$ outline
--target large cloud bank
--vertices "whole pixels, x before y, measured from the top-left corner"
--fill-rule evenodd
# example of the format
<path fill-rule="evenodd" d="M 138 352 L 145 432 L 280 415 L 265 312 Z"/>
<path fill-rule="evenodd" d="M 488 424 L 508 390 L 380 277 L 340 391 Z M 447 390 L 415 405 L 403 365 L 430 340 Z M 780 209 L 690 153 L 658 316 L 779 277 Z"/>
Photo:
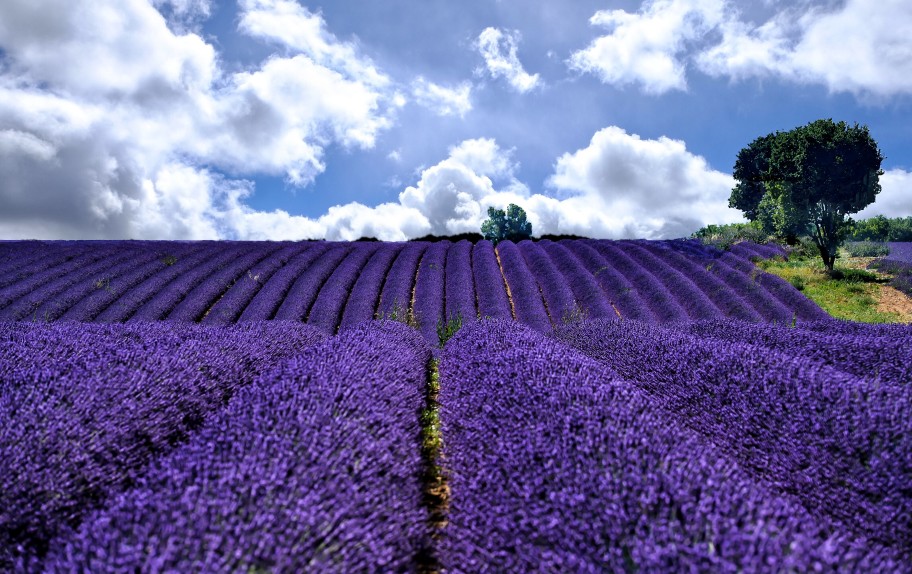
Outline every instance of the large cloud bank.
<path fill-rule="evenodd" d="M 517 203 L 525 208 L 537 234 L 568 233 L 600 237 L 677 237 L 708 223 L 740 220 L 740 213 L 725 207 L 733 181 L 675 139 L 644 139 L 613 126 L 597 131 L 585 147 L 554 159 L 553 173 L 537 194 L 521 181 L 514 152 L 485 137 L 456 143 L 437 163 L 420 171 L 395 200 L 375 207 L 354 203 L 332 207 L 323 216 L 308 218 L 281 211 L 256 211 L 246 203 L 255 189 L 244 177 L 263 174 L 283 177 L 291 186 L 308 186 L 324 169 L 327 148 L 371 149 L 393 124 L 408 99 L 442 116 L 464 117 L 473 110 L 471 83 L 441 85 L 419 77 L 398 83 L 370 60 L 356 42 L 339 40 L 321 17 L 294 0 L 240 0 L 237 32 L 273 50 L 272 55 L 246 69 L 232 70 L 198 28 L 211 12 L 209 0 L 33 0 L 0 4 L 0 238 L 347 239 L 369 236 L 387 240 L 479 230 L 488 208 Z M 734 78 L 774 75 L 872 96 L 912 92 L 912 43 L 892 22 L 909 21 L 910 3 L 890 0 L 873 9 L 856 0 L 830 8 L 813 8 L 804 16 L 788 9 L 761 25 L 749 24 L 722 0 L 653 0 L 635 14 L 618 10 L 597 12 L 591 22 L 609 32 L 572 56 L 571 65 L 613 84 L 636 84 L 653 93 L 685 88 L 690 67 Z M 538 75 L 527 73 L 518 59 L 519 32 L 485 28 L 471 47 L 486 63 L 482 73 L 523 94 L 543 85 Z M 895 169 L 885 174 L 879 202 L 861 214 L 912 214 L 910 173 Z"/>
<path fill-rule="evenodd" d="M 739 13 L 739 3 L 722 0 L 649 0 L 635 13 L 622 10 L 601 10 L 592 16 L 590 24 L 606 31 L 585 48 L 572 54 L 568 62 L 571 68 L 598 76 L 605 83 L 621 86 L 633 84 L 652 94 L 687 89 L 687 69 L 697 69 L 707 74 L 735 80 L 772 77 L 803 84 L 820 84 L 835 92 L 849 92 L 868 98 L 883 98 L 901 94 L 912 94 L 912 37 L 907 26 L 912 19 L 912 4 L 906 0 L 847 0 L 843 2 L 763 2 L 776 10 L 766 21 L 753 22 Z"/>
<path fill-rule="evenodd" d="M 357 46 L 335 39 L 320 16 L 289 0 L 242 0 L 239 30 L 254 38 L 281 45 L 284 56 L 274 55 L 253 70 L 225 73 L 213 47 L 192 31 L 193 19 L 209 10 L 205 1 L 171 1 L 168 21 L 151 3 L 140 0 L 38 0 L 0 4 L 0 40 L 6 65 L 0 69 L 0 211 L 0 235 L 23 237 L 153 237 L 190 238 L 247 236 L 264 216 L 245 209 L 241 199 L 251 192 L 247 183 L 220 178 L 211 172 L 282 174 L 291 185 L 305 185 L 324 169 L 323 156 L 327 145 L 368 148 L 392 121 L 402 99 L 391 80 L 360 54 Z"/>

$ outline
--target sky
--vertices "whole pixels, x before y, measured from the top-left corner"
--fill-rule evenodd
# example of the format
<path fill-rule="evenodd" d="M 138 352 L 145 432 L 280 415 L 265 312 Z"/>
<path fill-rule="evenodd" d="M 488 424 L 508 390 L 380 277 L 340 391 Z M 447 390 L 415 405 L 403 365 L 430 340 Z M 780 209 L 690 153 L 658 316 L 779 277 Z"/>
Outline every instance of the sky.
<path fill-rule="evenodd" d="M 743 221 L 741 213 L 727 206 L 736 154 L 755 138 L 825 118 L 867 125 L 885 157 L 879 199 L 854 218 L 912 216 L 912 0 L 759 0 L 753 3 L 718 0 L 271 0 L 4 0 L 0 5 L 0 239 L 353 239 L 372 236 L 386 241 L 478 231 L 489 207 L 523 206 L 535 234 L 573 234 L 599 238 L 673 238 L 687 236 L 705 224 Z"/>

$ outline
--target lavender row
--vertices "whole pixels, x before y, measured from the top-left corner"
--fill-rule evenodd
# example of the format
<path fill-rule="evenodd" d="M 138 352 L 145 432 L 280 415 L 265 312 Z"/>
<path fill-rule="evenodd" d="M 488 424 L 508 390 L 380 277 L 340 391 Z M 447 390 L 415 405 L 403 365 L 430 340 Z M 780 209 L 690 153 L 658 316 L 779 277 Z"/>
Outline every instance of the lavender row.
<path fill-rule="evenodd" d="M 714 318 L 721 315 L 721 311 L 695 283 L 695 277 L 685 275 L 672 266 L 668 265 L 649 251 L 641 247 L 641 242 L 627 241 L 621 243 L 626 253 L 638 264 L 642 267 L 649 270 L 658 281 L 665 285 L 669 292 L 687 314 L 690 319 L 701 319 Z"/>
<path fill-rule="evenodd" d="M 513 315 L 510 300 L 507 293 L 505 280 L 497 260 L 493 245 L 490 241 L 485 240 L 477 242 L 472 251 L 473 278 L 477 296 L 478 314 L 483 318 L 511 319 Z"/>
<path fill-rule="evenodd" d="M 148 259 L 148 253 L 135 253 L 130 250 L 123 250 L 73 270 L 40 286 L 36 286 L 27 293 L 0 311 L 0 320 L 19 320 L 26 319 L 48 321 L 56 319 L 98 285 L 104 285 L 105 281 L 110 279 L 113 264 L 115 270 L 123 264 L 135 259 Z"/>
<path fill-rule="evenodd" d="M 388 274 L 381 293 L 381 298 L 377 313 L 380 318 L 386 318 L 396 315 L 402 315 L 412 308 L 412 301 L 419 264 L 429 244 L 421 242 L 419 243 L 407 243 L 399 253 Z"/>
<path fill-rule="evenodd" d="M 473 277 L 472 254 L 473 246 L 468 240 L 462 240 L 452 245 L 448 250 L 445 271 L 445 288 L 444 299 L 445 305 L 444 316 L 447 321 L 460 318 L 463 323 L 477 319 L 476 297 Z"/>
<path fill-rule="evenodd" d="M 890 242 L 888 245 L 890 249 L 889 259 L 900 261 L 907 263 L 912 264 L 912 242 Z"/>
<path fill-rule="evenodd" d="M 81 273 L 86 267 L 103 266 L 106 258 L 116 252 L 89 246 L 85 246 L 81 249 L 77 249 L 62 262 L 42 270 L 0 289 L 0 314 L 6 320 L 22 318 L 21 314 L 30 307 L 36 307 L 51 293 L 67 281 L 67 277 L 75 273 Z"/>
<path fill-rule="evenodd" d="M 339 329 L 346 329 L 375 318 L 383 285 L 397 256 L 402 248 L 402 244 L 384 244 L 376 251 L 360 273 L 344 308 L 343 314 Z"/>
<path fill-rule="evenodd" d="M 196 260 L 193 267 L 182 266 L 181 273 L 173 275 L 172 279 L 153 293 L 145 303 L 133 312 L 128 320 L 142 322 L 159 320 L 164 318 L 199 285 L 230 263 L 238 258 L 243 257 L 252 251 L 252 246 L 248 244 L 227 244 L 224 249 L 215 253 L 207 252 L 203 258 Z"/>
<path fill-rule="evenodd" d="M 583 242 L 565 240 L 560 243 L 577 258 L 583 266 L 597 281 L 616 313 L 621 318 L 648 321 L 654 320 L 654 315 L 647 304 L 627 278 L 612 265 L 592 246 Z"/>
<path fill-rule="evenodd" d="M 665 286 L 655 277 L 651 271 L 640 266 L 620 247 L 611 242 L 595 241 L 590 243 L 605 257 L 608 264 L 625 276 L 647 304 L 656 320 L 663 322 L 687 321 L 688 315 Z"/>
<path fill-rule="evenodd" d="M 136 485 L 105 509 L 89 517 L 78 531 L 54 542 L 44 568 L 52 571 L 121 572 L 251 572 L 415 572 L 430 545 L 429 518 L 422 499 L 419 413 L 423 406 L 429 348 L 416 332 L 398 323 L 377 322 L 349 330 L 287 362 L 242 391 L 186 444 L 155 463 Z"/>
<path fill-rule="evenodd" d="M 238 257 L 213 271 L 211 276 L 207 277 L 183 298 L 167 315 L 167 320 L 181 322 L 200 322 L 212 307 L 225 294 L 241 279 L 251 279 L 245 276 L 249 270 L 276 252 L 281 251 L 292 252 L 294 247 L 281 248 L 277 245 L 272 243 L 260 243 L 238 254 Z"/>
<path fill-rule="evenodd" d="M 569 320 L 574 314 L 578 314 L 579 304 L 568 284 L 565 277 L 559 272 L 548 255 L 538 244 L 527 240 L 519 243 L 518 247 L 532 276 L 539 286 L 548 313 L 553 325 L 559 325 L 564 320 Z"/>
<path fill-rule="evenodd" d="M 293 283 L 275 314 L 275 319 L 285 320 L 302 321 L 306 320 L 321 288 L 336 268 L 345 258 L 353 248 L 344 244 L 334 244 L 321 254 Z"/>
<path fill-rule="evenodd" d="M 212 257 L 208 245 L 196 246 L 181 249 L 184 245 L 175 245 L 175 249 L 162 258 L 162 262 L 166 267 L 127 289 L 111 302 L 94 317 L 92 321 L 107 323 L 123 322 L 131 318 L 141 309 L 170 285 L 187 273 L 204 263 Z"/>
<path fill-rule="evenodd" d="M 67 287 L 37 307 L 34 313 L 43 320 L 55 320 L 67 315 L 74 307 L 94 298 L 100 293 L 114 296 L 127 285 L 123 279 L 132 277 L 137 268 L 152 266 L 159 269 L 163 266 L 160 254 L 150 250 L 143 250 L 138 252 L 128 253 L 111 258 L 106 269 L 98 269 L 87 275 L 80 273 L 73 273 L 66 277 Z"/>
<path fill-rule="evenodd" d="M 40 559 L 51 539 L 65 528 L 77 526 L 87 512 L 100 506 L 130 484 L 148 462 L 180 442 L 208 416 L 261 371 L 323 338 L 319 332 L 301 324 L 261 323 L 215 329 L 201 326 L 157 323 L 107 325 L 61 322 L 44 324 L 0 322 L 0 422 L 0 522 L 0 570 L 7 572 L 16 561 L 24 568 Z"/>
<path fill-rule="evenodd" d="M 503 241 L 497 244 L 496 250 L 511 297 L 516 320 L 521 322 L 537 330 L 545 332 L 552 330 L 552 324 L 544 304 L 540 288 L 534 277 L 529 270 L 518 247 L 512 241 Z"/>
<path fill-rule="evenodd" d="M 95 289 L 70 307 L 59 319 L 65 320 L 84 321 L 93 321 L 116 303 L 118 310 L 135 309 L 136 305 L 131 306 L 130 302 L 135 300 L 137 286 L 152 280 L 151 278 L 160 274 L 167 274 L 167 268 L 172 265 L 179 259 L 188 255 L 198 248 L 185 248 L 173 245 L 168 254 L 163 251 L 154 251 L 151 259 L 143 258 L 146 263 L 128 262 L 126 270 L 113 278 L 104 278 L 94 284 Z"/>
<path fill-rule="evenodd" d="M 808 324 L 795 329 L 765 324 L 749 324 L 739 321 L 721 319 L 693 323 L 685 330 L 708 341 L 746 343 L 765 349 L 773 350 L 794 357 L 802 357 L 833 367 L 864 380 L 903 385 L 912 381 L 912 327 L 901 325 L 887 326 L 887 329 L 857 329 L 855 325 L 846 322 L 828 321 L 821 324 Z"/>
<path fill-rule="evenodd" d="M 563 245 L 546 240 L 539 243 L 550 258 L 557 271 L 561 274 L 572 291 L 574 302 L 574 308 L 571 312 L 570 319 L 612 317 L 616 316 L 616 312 L 609 302 L 594 276 L 586 270 L 581 261 Z"/>
<path fill-rule="evenodd" d="M 274 318 L 278 309 L 287 296 L 289 291 L 294 283 L 328 248 L 325 244 L 307 244 L 304 250 L 298 255 L 291 259 L 272 276 L 256 293 L 243 311 L 239 319 L 241 322 L 269 320 Z"/>
<path fill-rule="evenodd" d="M 727 252 L 718 259 L 718 263 L 724 263 L 747 276 L 756 285 L 756 289 L 767 292 L 793 313 L 793 317 L 798 320 L 809 321 L 824 320 L 830 318 L 823 310 L 782 278 L 762 271 L 756 267 L 750 262 L 736 255 L 732 252 Z"/>
<path fill-rule="evenodd" d="M 244 273 L 244 275 L 236 279 L 232 285 L 206 313 L 201 322 L 208 325 L 223 325 L 235 323 L 239 318 L 249 303 L 278 270 L 288 264 L 290 260 L 300 255 L 308 247 L 298 244 L 288 244 L 274 252 Z"/>
<path fill-rule="evenodd" d="M 713 571 L 717 572 L 848 571 L 911 571 L 895 552 L 814 518 L 792 496 L 779 494 L 759 481 L 707 439 L 677 423 L 675 417 L 634 386 L 616 379 L 612 371 L 566 346 L 514 322 L 488 321 L 463 329 L 445 347 L 440 366 L 440 413 L 450 494 L 448 522 L 438 546 L 443 572 L 625 572 Z"/>
<path fill-rule="evenodd" d="M 30 241 L 14 242 L 5 245 L 6 254 L 0 268 L 0 291 L 12 284 L 29 278 L 36 274 L 67 261 L 73 257 L 79 249 L 75 246 L 54 248 L 42 242 Z"/>
<path fill-rule="evenodd" d="M 912 548 L 912 525 L 902 517 L 912 515 L 912 492 L 907 481 L 912 463 L 912 436 L 908 426 L 912 416 L 912 385 L 888 385 L 855 377 L 814 360 L 746 344 L 691 336 L 673 329 L 627 321 L 595 321 L 563 330 L 559 337 L 596 359 L 664 402 L 667 408 L 781 492 L 793 494 L 816 515 L 841 523 L 855 532 L 892 546 Z"/>
<path fill-rule="evenodd" d="M 713 260 L 702 266 L 691 258 L 661 242 L 643 242 L 636 243 L 655 257 L 657 265 L 670 267 L 691 280 L 696 288 L 712 303 L 717 310 L 708 317 L 702 318 L 715 318 L 721 316 L 748 321 L 761 321 L 763 317 L 742 295 L 737 288 L 724 281 L 724 277 L 719 277 L 710 272 Z"/>
<path fill-rule="evenodd" d="M 742 296 L 765 321 L 783 324 L 797 318 L 797 314 L 756 281 L 758 270 L 751 264 L 744 262 L 739 262 L 738 269 L 729 264 L 732 258 L 721 256 L 708 262 L 706 268 L 711 274 L 717 277 L 729 287 L 729 296 Z"/>
<path fill-rule="evenodd" d="M 730 248 L 731 252 L 739 256 L 749 260 L 756 259 L 770 259 L 776 257 L 787 257 L 787 252 L 782 246 L 772 243 L 762 244 L 746 241 L 742 241 L 737 243 Z"/>
<path fill-rule="evenodd" d="M 352 289 L 359 275 L 370 258 L 378 248 L 379 244 L 369 244 L 363 248 L 350 251 L 346 258 L 340 263 L 320 288 L 313 305 L 307 317 L 307 322 L 330 334 L 334 334 L 341 320 L 344 307 L 349 300 Z"/>
<path fill-rule="evenodd" d="M 445 273 L 447 254 L 451 244 L 449 241 L 441 241 L 430 245 L 421 260 L 415 283 L 415 292 L 414 313 L 420 331 L 429 342 L 438 342 L 438 323 L 444 320 Z"/>

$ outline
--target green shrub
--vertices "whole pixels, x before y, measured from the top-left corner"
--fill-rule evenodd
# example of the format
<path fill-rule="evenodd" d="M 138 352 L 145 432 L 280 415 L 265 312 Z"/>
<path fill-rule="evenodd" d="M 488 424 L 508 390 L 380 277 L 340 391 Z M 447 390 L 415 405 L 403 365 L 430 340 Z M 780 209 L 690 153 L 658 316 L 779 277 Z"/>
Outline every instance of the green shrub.
<path fill-rule="evenodd" d="M 884 243 L 869 241 L 861 241 L 857 242 L 846 242 L 845 247 L 851 257 L 881 257 L 889 255 L 890 249 L 888 245 Z"/>
<path fill-rule="evenodd" d="M 800 237 L 797 244 L 788 248 L 789 260 L 796 259 L 801 260 L 818 258 L 820 256 L 819 249 L 812 239 L 808 237 Z"/>
<path fill-rule="evenodd" d="M 461 314 L 458 313 L 454 316 L 450 316 L 446 323 L 441 319 L 438 322 L 436 327 L 440 346 L 443 347 L 446 343 L 463 325 L 463 319 Z"/>
<path fill-rule="evenodd" d="M 720 225 L 710 224 L 700 229 L 691 236 L 694 238 L 701 239 L 704 244 L 711 245 L 723 250 L 727 250 L 733 245 L 741 241 L 750 241 L 756 243 L 767 243 L 770 239 L 769 235 L 762 230 L 757 224 L 747 223 L 735 223 Z"/>
<path fill-rule="evenodd" d="M 802 277 L 797 275 L 795 275 L 789 278 L 789 283 L 799 291 L 803 291 L 805 287 L 805 283 Z"/>

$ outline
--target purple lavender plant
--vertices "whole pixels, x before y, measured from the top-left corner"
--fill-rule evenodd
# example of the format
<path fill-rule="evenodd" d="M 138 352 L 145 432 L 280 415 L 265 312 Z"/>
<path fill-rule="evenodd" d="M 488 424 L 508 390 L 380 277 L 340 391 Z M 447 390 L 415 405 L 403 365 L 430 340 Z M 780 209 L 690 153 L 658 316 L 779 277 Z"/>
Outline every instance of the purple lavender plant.
<path fill-rule="evenodd" d="M 199 285 L 212 277 L 236 260 L 248 256 L 253 248 L 250 244 L 229 244 L 220 249 L 206 250 L 208 256 L 193 268 L 181 268 L 181 273 L 174 276 L 172 280 L 163 286 L 158 285 L 158 290 L 154 292 L 148 300 L 131 315 L 128 321 L 138 322 L 156 321 L 166 317 Z"/>
<path fill-rule="evenodd" d="M 665 263 L 642 246 L 648 242 L 642 241 L 625 241 L 618 244 L 623 247 L 626 254 L 641 267 L 648 270 L 669 292 L 687 313 L 689 318 L 693 320 L 718 318 L 724 315 L 720 308 L 713 303 L 706 294 L 695 285 L 693 277 L 682 273 L 673 267 Z"/>
<path fill-rule="evenodd" d="M 564 280 L 571 289 L 575 304 L 580 312 L 579 319 L 592 318 L 615 317 L 616 313 L 593 275 L 587 271 L 577 257 L 563 245 L 546 240 L 542 240 L 539 244 L 549 257 L 559 273 L 563 276 Z"/>
<path fill-rule="evenodd" d="M 153 254 L 152 258 L 141 264 L 134 262 L 128 263 L 129 268 L 119 275 L 113 281 L 96 281 L 93 291 L 81 299 L 61 316 L 60 320 L 70 320 L 86 322 L 95 320 L 103 311 L 123 298 L 123 306 L 128 307 L 126 300 L 129 293 L 133 293 L 135 288 L 158 273 L 164 273 L 169 264 L 173 265 L 178 259 L 178 255 L 183 256 L 185 251 L 179 248 L 171 250 L 177 255 L 162 253 L 155 244 L 148 246 L 149 251 Z"/>
<path fill-rule="evenodd" d="M 289 263 L 289 261 L 298 256 L 306 249 L 299 244 L 285 244 L 283 246 L 250 269 L 246 271 L 244 275 L 236 279 L 232 287 L 219 298 L 207 311 L 201 322 L 208 325 L 223 325 L 235 323 L 241 315 L 246 307 L 259 291 L 275 273 Z"/>
<path fill-rule="evenodd" d="M 696 429 L 757 476 L 768 482 L 777 491 L 797 497 L 808 510 L 858 534 L 896 548 L 912 548 L 912 525 L 900 517 L 912 514 L 912 492 L 908 487 L 908 469 L 912 467 L 912 435 L 908 428 L 912 406 L 912 387 L 856 377 L 800 354 L 793 356 L 758 346 L 689 336 L 678 325 L 674 329 L 629 322 L 595 321 L 562 331 L 558 337 L 601 362 L 652 395 L 691 428 Z"/>
<path fill-rule="evenodd" d="M 385 243 L 380 246 L 361 271 L 344 308 L 339 330 L 346 329 L 375 318 L 383 285 L 394 261 L 404 247 L 399 243 Z"/>
<path fill-rule="evenodd" d="M 539 286 L 551 323 L 556 326 L 565 321 L 576 320 L 577 317 L 581 318 L 583 312 L 564 276 L 557 269 L 545 251 L 536 243 L 529 240 L 519 242 L 518 247 L 530 272 Z"/>
<path fill-rule="evenodd" d="M 448 241 L 440 241 L 431 244 L 422 258 L 418 269 L 415 287 L 415 295 L 414 312 L 420 331 L 431 344 L 439 343 L 438 324 L 444 321 L 445 272 L 447 253 L 452 244 Z"/>
<path fill-rule="evenodd" d="M 307 317 L 307 322 L 330 334 L 334 334 L 341 320 L 343 309 L 349 299 L 353 286 L 370 258 L 378 248 L 378 244 L 372 243 L 356 243 L 345 259 L 340 263 L 322 286 Z"/>
<path fill-rule="evenodd" d="M 322 286 L 339 264 L 350 252 L 351 246 L 342 243 L 332 245 L 298 277 L 288 291 L 275 314 L 275 319 L 302 321 L 306 319 L 315 300 Z"/>
<path fill-rule="evenodd" d="M 377 312 L 378 318 L 392 318 L 394 314 L 399 321 L 407 316 L 412 307 L 413 291 L 415 287 L 419 264 L 425 252 L 431 244 L 424 242 L 410 242 L 403 246 L 392 266 L 385 280 L 381 293 L 381 297 Z"/>
<path fill-rule="evenodd" d="M 183 322 L 198 322 L 203 319 L 212 307 L 240 281 L 250 280 L 252 276 L 248 276 L 249 271 L 278 251 L 282 249 L 281 244 L 265 243 L 253 243 L 250 248 L 234 260 L 217 270 L 210 276 L 205 279 L 191 291 L 169 312 L 165 318 L 170 321 Z"/>
<path fill-rule="evenodd" d="M 158 271 L 131 288 L 127 289 L 92 319 L 95 322 L 114 323 L 123 322 L 131 318 L 140 309 L 179 278 L 199 266 L 204 265 L 211 256 L 210 244 L 175 244 L 168 254 L 162 257 L 163 268 Z"/>
<path fill-rule="evenodd" d="M 462 240 L 452 245 L 448 251 L 445 272 L 445 310 L 444 317 L 447 322 L 458 319 L 463 324 L 476 320 L 478 312 L 476 306 L 476 295 L 473 277 L 472 258 L 473 244 L 466 240 Z"/>
<path fill-rule="evenodd" d="M 305 325 L 276 322 L 227 327 L 217 329 L 159 322 L 107 325 L 61 322 L 53 323 L 0 323 L 0 460 L 5 461 L 0 467 L 0 571 L 33 571 L 53 538 L 67 528 L 76 527 L 88 511 L 105 505 L 117 493 L 130 486 L 148 462 L 174 448 L 258 374 L 323 338 L 319 332 Z"/>
<path fill-rule="evenodd" d="M 655 321 L 656 317 L 633 285 L 619 270 L 591 246 L 581 241 L 565 240 L 560 242 L 576 257 L 598 282 L 619 318 L 647 321 Z"/>
<path fill-rule="evenodd" d="M 489 321 L 466 327 L 445 347 L 440 366 L 440 413 L 450 494 L 448 520 L 438 547 L 442 571 L 513 572 L 625 572 L 740 571 L 763 572 L 831 570 L 862 571 L 910 571 L 901 554 L 813 516 L 791 495 L 778 493 L 710 441 L 689 429 L 671 408 L 629 383 L 617 380 L 613 371 L 554 340 L 513 322 Z"/>
<path fill-rule="evenodd" d="M 154 463 L 136 484 L 105 509 L 89 517 L 77 532 L 54 541 L 44 567 L 52 571 L 357 572 L 414 572 L 431 543 L 427 512 L 422 503 L 419 411 L 424 407 L 425 367 L 431 355 L 420 334 L 398 323 L 376 322 L 344 332 L 286 362 L 248 386 L 187 443 Z"/>
<path fill-rule="evenodd" d="M 274 318 L 277 310 L 286 298 L 295 280 L 303 274 L 329 248 L 324 242 L 314 244 L 305 244 L 304 249 L 300 254 L 292 258 L 262 285 L 242 313 L 239 319 L 240 322 L 269 320 Z"/>
<path fill-rule="evenodd" d="M 540 289 L 534 277 L 528 268 L 517 246 L 512 241 L 506 240 L 498 243 L 496 248 L 512 299 L 516 320 L 521 322 L 539 331 L 546 332 L 552 330 L 552 325 L 546 310 Z"/>
<path fill-rule="evenodd" d="M 482 240 L 475 244 L 472 253 L 473 274 L 478 306 L 478 314 L 483 318 L 509 319 L 513 318 L 510 302 L 506 290 L 506 284 L 496 257 L 493 245 L 489 240 Z"/>

